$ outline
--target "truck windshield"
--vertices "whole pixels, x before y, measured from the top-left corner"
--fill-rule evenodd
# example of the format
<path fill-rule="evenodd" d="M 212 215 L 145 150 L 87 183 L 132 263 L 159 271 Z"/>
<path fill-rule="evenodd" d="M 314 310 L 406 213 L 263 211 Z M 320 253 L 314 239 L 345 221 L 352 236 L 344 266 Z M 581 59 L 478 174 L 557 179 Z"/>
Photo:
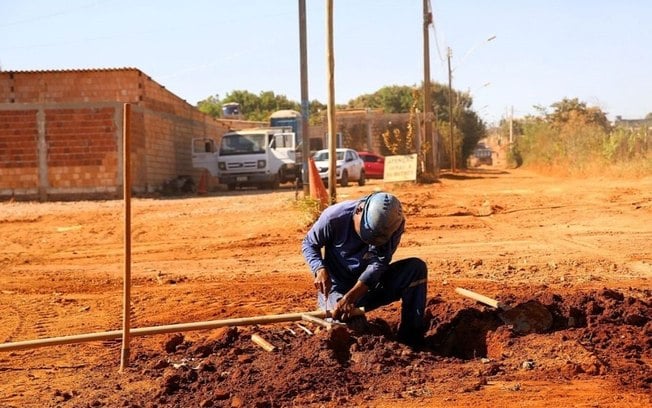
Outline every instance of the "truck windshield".
<path fill-rule="evenodd" d="M 266 149 L 266 138 L 265 134 L 243 134 L 236 133 L 224 135 L 221 141 L 219 155 L 240 155 L 256 153 L 264 153 Z"/>
<path fill-rule="evenodd" d="M 292 147 L 292 145 L 294 134 L 292 133 L 286 133 L 284 134 L 275 134 L 274 137 L 275 143 L 275 147 L 279 148 L 286 147 Z"/>

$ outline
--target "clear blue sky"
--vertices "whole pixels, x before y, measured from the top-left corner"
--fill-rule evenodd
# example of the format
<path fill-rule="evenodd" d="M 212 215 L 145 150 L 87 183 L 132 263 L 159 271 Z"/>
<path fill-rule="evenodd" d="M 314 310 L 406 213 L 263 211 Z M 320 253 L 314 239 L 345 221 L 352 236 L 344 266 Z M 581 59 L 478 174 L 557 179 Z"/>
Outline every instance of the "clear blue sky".
<path fill-rule="evenodd" d="M 29 70 L 136 67 L 192 105 L 213 94 L 222 97 L 233 90 L 270 91 L 300 101 L 298 18 L 298 0 L 176 0 L 0 0 L 0 67 L 4 70 Z M 547 106 L 568 96 L 605 110 L 609 117 L 640 118 L 652 111 L 652 1 L 562 0 L 531 1 L 501 0 L 431 0 L 435 28 L 430 31 L 431 80 L 447 84 L 446 48 L 452 48 L 453 88 L 472 93 L 475 108 L 488 123 L 501 119 L 512 105 L 516 117 L 536 112 L 533 105 Z M 423 77 L 422 0 L 334 0 L 335 101 L 342 104 L 361 94 L 372 93 L 385 85 L 420 85 Z M 325 15 L 325 0 L 307 0 L 309 98 L 327 103 Z"/>

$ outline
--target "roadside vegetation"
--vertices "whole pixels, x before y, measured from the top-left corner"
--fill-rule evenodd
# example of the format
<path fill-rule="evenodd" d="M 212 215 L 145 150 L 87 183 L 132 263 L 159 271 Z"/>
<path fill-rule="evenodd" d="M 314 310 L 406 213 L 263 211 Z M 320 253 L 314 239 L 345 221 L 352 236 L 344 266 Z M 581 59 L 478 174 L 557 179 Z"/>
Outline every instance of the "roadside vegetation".
<path fill-rule="evenodd" d="M 513 120 L 510 145 L 510 124 L 506 119 L 501 122 L 498 131 L 509 167 L 523 166 L 540 172 L 560 174 L 585 175 L 605 174 L 615 176 L 652 175 L 652 113 L 648 114 L 643 123 L 633 126 L 628 120 L 620 124 L 611 124 L 602 110 L 577 99 L 566 98 L 547 107 L 537 106 L 537 114 Z M 339 110 L 356 110 L 379 109 L 393 117 L 379 128 L 375 125 L 374 130 L 383 140 L 380 153 L 384 155 L 418 153 L 420 158 L 420 180 L 428 177 L 423 171 L 423 156 L 432 148 L 428 139 L 417 148 L 415 141 L 423 113 L 422 87 L 393 85 L 381 88 L 374 93 L 361 95 L 335 108 Z M 451 165 L 451 145 L 456 162 L 462 168 L 478 143 L 488 135 L 487 126 L 474 109 L 472 97 L 467 93 L 454 90 L 450 94 L 447 87 L 433 82 L 431 89 L 435 121 L 434 129 L 439 136 L 439 165 L 442 169 Z M 301 110 L 300 103 L 268 90 L 257 95 L 245 90 L 236 90 L 221 98 L 217 94 L 197 103 L 198 109 L 216 118 L 222 117 L 222 105 L 234 101 L 240 104 L 242 119 L 256 121 L 267 121 L 272 112 L 283 109 Z M 368 131 L 367 123 L 339 123 L 338 132 L 342 133 L 346 145 L 355 149 L 365 145 Z M 324 124 L 326 105 L 314 99 L 310 104 L 310 125 Z M 452 119 L 449 110 L 449 97 L 453 98 Z"/>
<path fill-rule="evenodd" d="M 391 115 L 392 119 L 384 122 L 380 128 L 375 126 L 373 130 L 382 136 L 384 143 L 379 153 L 383 155 L 396 154 L 422 153 L 431 149 L 430 141 L 424 141 L 417 153 L 413 142 L 418 128 L 418 122 L 423 120 L 423 102 L 422 85 L 406 86 L 393 85 L 382 87 L 373 93 L 361 95 L 351 100 L 346 104 L 336 106 L 336 110 L 381 110 L 386 114 Z M 487 126 L 474 109 L 473 100 L 469 93 L 453 90 L 449 93 L 448 87 L 434 82 L 431 86 L 431 99 L 433 103 L 434 129 L 440 136 L 439 151 L 440 167 L 450 166 L 451 152 L 450 129 L 452 121 L 456 163 L 465 163 L 478 141 L 487 136 Z M 300 103 L 289 100 L 285 95 L 277 95 L 270 91 L 264 91 L 257 95 L 245 90 L 234 90 L 222 98 L 218 95 L 208 97 L 197 104 L 199 110 L 217 118 L 222 117 L 222 106 L 227 103 L 235 102 L 240 105 L 242 119 L 254 121 L 267 121 L 272 113 L 278 110 L 289 109 L 300 111 Z M 366 123 L 348 124 L 338 124 L 337 132 L 342 133 L 346 146 L 356 149 L 366 144 L 368 130 Z M 310 125 L 322 125 L 325 121 L 326 105 L 314 99 L 310 104 Z M 452 119 L 449 108 L 449 97 L 453 98 Z"/>
<path fill-rule="evenodd" d="M 642 125 L 636 126 L 629 124 L 610 124 L 602 110 L 596 107 L 590 107 L 576 98 L 563 100 L 551 105 L 551 111 L 538 106 L 539 114 L 512 121 L 513 143 L 508 152 L 508 160 L 511 167 L 522 166 L 545 172 L 553 172 L 557 174 L 590 175 L 601 174 L 617 176 L 622 175 L 652 175 L 652 129 L 652 113 L 648 115 Z M 509 123 L 505 120 L 501 125 L 501 140 L 509 140 Z"/>

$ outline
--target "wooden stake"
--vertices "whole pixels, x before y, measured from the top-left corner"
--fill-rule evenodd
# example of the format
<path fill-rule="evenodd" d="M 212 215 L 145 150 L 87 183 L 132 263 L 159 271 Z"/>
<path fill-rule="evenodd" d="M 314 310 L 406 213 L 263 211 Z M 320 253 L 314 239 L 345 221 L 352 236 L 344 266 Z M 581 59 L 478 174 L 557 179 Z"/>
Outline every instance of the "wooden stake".
<path fill-rule="evenodd" d="M 257 334 L 252 334 L 251 336 L 251 340 L 256 344 L 265 350 L 265 351 L 270 352 L 274 351 L 277 348 Z"/>
<path fill-rule="evenodd" d="M 309 330 L 309 329 L 302 325 L 298 323 L 297 322 L 297 326 L 309 335 L 313 335 L 312 331 Z"/>
<path fill-rule="evenodd" d="M 282 322 L 301 321 L 303 315 L 309 315 L 319 317 L 327 317 L 327 311 L 318 310 L 316 311 L 238 318 L 178 324 L 138 328 L 131 329 L 130 336 L 141 336 L 198 330 L 213 329 L 221 327 L 279 323 Z M 0 344 L 0 352 L 19 350 L 31 349 L 39 347 L 87 342 L 112 340 L 120 338 L 123 334 L 121 330 L 112 331 L 41 339 Z"/>
<path fill-rule="evenodd" d="M 120 371 L 123 371 L 129 364 L 130 333 L 131 273 L 131 167 L 130 159 L 131 121 L 131 104 L 125 102 L 123 116 L 123 189 L 124 211 L 124 267 L 123 290 L 123 319 L 122 342 Z"/>
<path fill-rule="evenodd" d="M 328 331 L 332 330 L 332 328 L 333 324 L 322 319 L 318 317 L 307 315 L 302 315 L 302 320 L 310 322 L 318 325 L 324 328 Z"/>
<path fill-rule="evenodd" d="M 302 321 L 304 316 L 312 316 L 320 318 L 325 318 L 330 317 L 330 311 L 318 310 L 316 311 L 259 316 L 228 319 L 175 324 L 131 329 L 130 336 L 141 336 L 220 328 L 221 327 L 254 325 L 261 324 L 270 324 L 283 322 Z M 30 349 L 47 346 L 82 343 L 83 342 L 112 340 L 120 338 L 123 334 L 122 330 L 114 330 L 114 331 L 90 333 L 86 334 L 31 340 L 9 343 L 0 344 L 0 352 Z M 364 308 L 359 308 L 353 311 L 352 315 L 364 314 Z"/>

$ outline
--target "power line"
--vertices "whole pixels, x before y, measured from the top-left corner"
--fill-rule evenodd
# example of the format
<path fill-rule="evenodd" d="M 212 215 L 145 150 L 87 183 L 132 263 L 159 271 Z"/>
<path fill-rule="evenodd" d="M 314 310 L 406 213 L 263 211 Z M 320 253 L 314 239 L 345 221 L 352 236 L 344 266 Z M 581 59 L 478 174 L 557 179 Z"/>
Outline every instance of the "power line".
<path fill-rule="evenodd" d="M 431 4 L 431 0 L 428 0 L 428 7 L 431 14 L 432 21 L 430 26 L 433 32 L 433 34 L 435 42 L 438 55 L 441 63 L 443 64 L 445 61 L 442 55 L 440 47 L 437 33 L 437 29 L 434 21 L 435 21 L 433 9 Z"/>
<path fill-rule="evenodd" d="M 37 16 L 30 18 L 16 21 L 0 25 L 0 28 L 8 27 L 31 22 L 50 18 L 55 17 L 80 10 L 94 7 L 100 4 L 109 2 L 114 0 L 99 0 L 92 3 L 85 5 L 77 7 L 65 9 L 55 12 L 48 14 Z"/>

